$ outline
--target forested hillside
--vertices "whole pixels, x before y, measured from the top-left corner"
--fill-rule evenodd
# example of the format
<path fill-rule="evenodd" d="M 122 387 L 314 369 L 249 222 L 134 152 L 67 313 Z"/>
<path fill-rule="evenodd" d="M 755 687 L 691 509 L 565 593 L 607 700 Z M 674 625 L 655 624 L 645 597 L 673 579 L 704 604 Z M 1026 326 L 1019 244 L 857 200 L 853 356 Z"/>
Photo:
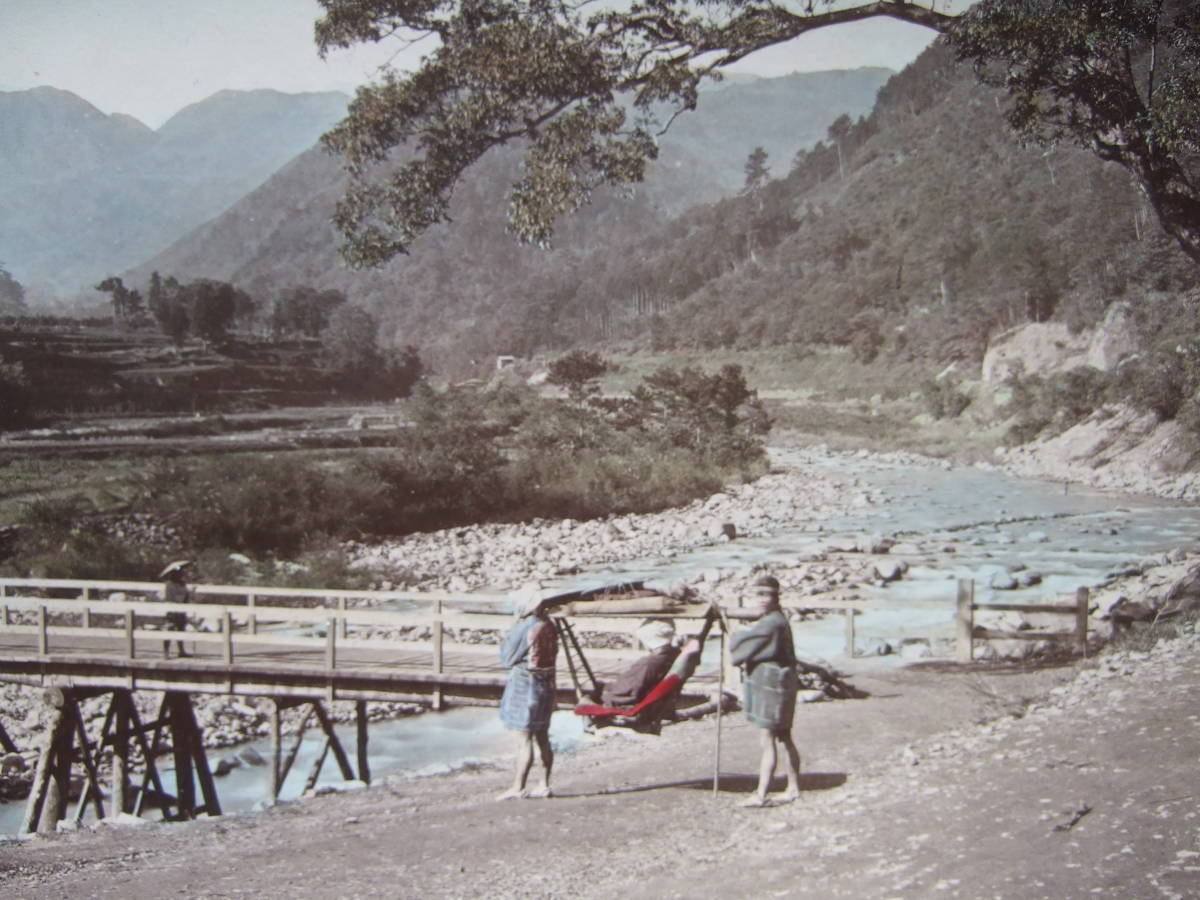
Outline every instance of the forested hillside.
<path fill-rule="evenodd" d="M 866 115 L 890 73 L 882 68 L 799 74 L 776 79 L 732 80 L 701 96 L 699 110 L 662 139 L 662 154 L 649 179 L 626 196 L 598 192 L 592 205 L 566 223 L 552 251 L 520 247 L 504 231 L 503 194 L 516 173 L 513 155 L 491 154 L 456 192 L 453 227 L 433 229 L 407 256 L 378 271 L 348 271 L 340 260 L 330 217 L 344 184 L 336 159 L 314 147 L 224 214 L 125 276 L 126 282 L 141 288 L 154 270 L 186 280 L 205 276 L 234 282 L 268 306 L 282 289 L 295 285 L 342 289 L 354 301 L 369 307 L 397 343 L 417 343 L 439 369 L 459 369 L 469 360 L 569 344 L 575 336 L 567 331 L 546 340 L 556 327 L 550 320 L 529 328 L 530 303 L 553 315 L 563 280 L 574 285 L 576 268 L 584 259 L 598 265 L 604 248 L 652 230 L 688 208 L 736 193 L 744 183 L 746 161 L 757 146 L 766 149 L 768 168 L 785 172 L 796 150 L 815 144 L 840 114 Z"/>
<path fill-rule="evenodd" d="M 325 218 L 343 184 L 331 159 L 306 155 L 226 215 L 135 273 L 134 282 L 151 272 L 225 278 L 261 297 L 295 282 L 342 289 L 384 323 L 385 341 L 416 344 L 436 370 L 466 372 L 469 362 L 502 353 L 558 352 L 572 346 L 669 349 L 755 346 L 785 342 L 851 344 L 864 359 L 884 351 L 936 360 L 979 359 L 990 336 L 1017 323 L 1060 318 L 1079 328 L 1095 322 L 1112 300 L 1131 297 L 1152 312 L 1155 298 L 1195 288 L 1194 268 L 1164 237 L 1124 172 L 1066 145 L 1049 152 L 1019 146 L 1002 120 L 1000 95 L 983 86 L 938 43 L 880 90 L 875 110 L 864 120 L 846 116 L 824 124 L 824 140 L 787 159 L 767 157 L 773 174 L 785 176 L 672 217 L 683 188 L 669 178 L 653 179 L 626 197 L 599 194 L 591 207 L 564 222 L 554 252 L 516 246 L 503 234 L 501 188 L 511 180 L 513 162 L 499 153 L 485 159 L 456 193 L 454 226 L 435 228 L 414 245 L 412 255 L 373 272 L 348 271 L 334 255 Z M 760 145 L 742 126 L 738 133 L 747 148 Z"/>

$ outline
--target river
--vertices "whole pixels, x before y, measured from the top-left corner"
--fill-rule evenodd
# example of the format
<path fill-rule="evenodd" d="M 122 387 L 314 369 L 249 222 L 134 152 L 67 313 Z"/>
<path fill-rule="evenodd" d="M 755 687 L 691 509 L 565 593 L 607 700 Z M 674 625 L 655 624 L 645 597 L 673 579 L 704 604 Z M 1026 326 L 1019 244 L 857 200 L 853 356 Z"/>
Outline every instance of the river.
<path fill-rule="evenodd" d="M 744 569 L 757 564 L 789 565 L 836 542 L 836 536 L 868 533 L 954 543 L 955 553 L 931 554 L 929 563 L 913 564 L 903 580 L 884 587 L 864 586 L 859 592 L 864 598 L 882 601 L 883 608 L 857 617 L 858 647 L 875 640 L 895 642 L 911 635 L 948 637 L 952 631 L 956 579 L 976 578 L 978 601 L 990 599 L 987 579 L 992 571 L 1017 562 L 1044 576 L 1039 586 L 1005 593 L 1005 601 L 1030 602 L 1102 583 L 1112 571 L 1179 547 L 1193 548 L 1200 533 L 1200 508 L 1150 497 L 1106 494 L 1079 486 L 1015 478 L 994 469 L 919 462 L 908 459 L 802 450 L 777 450 L 773 455 L 776 462 L 851 481 L 878 502 L 824 521 L 811 522 L 764 537 L 743 538 L 672 556 L 594 567 L 562 583 L 563 588 L 629 581 L 689 577 L 708 569 Z M 482 765 L 506 765 L 511 747 L 493 709 L 464 708 L 371 725 L 371 775 L 418 777 Z M 842 622 L 837 616 L 796 626 L 796 645 L 801 656 L 844 663 Z M 249 810 L 263 798 L 266 778 L 261 767 L 239 767 L 217 782 L 225 812 Z M 556 714 L 551 736 L 559 751 L 568 753 L 589 737 L 573 715 Z M 282 795 L 285 801 L 298 795 L 311 758 L 319 751 L 317 736 L 307 739 Z M 0 834 L 12 834 L 20 824 L 22 804 L 9 804 L 0 811 Z M 337 767 L 327 760 L 323 784 L 338 782 Z M 341 733 L 349 748 L 353 746 L 352 728 Z M 894 664 L 895 657 L 878 657 L 877 665 Z M 265 741 L 252 745 L 266 757 Z M 236 751 L 213 751 L 213 760 Z"/>

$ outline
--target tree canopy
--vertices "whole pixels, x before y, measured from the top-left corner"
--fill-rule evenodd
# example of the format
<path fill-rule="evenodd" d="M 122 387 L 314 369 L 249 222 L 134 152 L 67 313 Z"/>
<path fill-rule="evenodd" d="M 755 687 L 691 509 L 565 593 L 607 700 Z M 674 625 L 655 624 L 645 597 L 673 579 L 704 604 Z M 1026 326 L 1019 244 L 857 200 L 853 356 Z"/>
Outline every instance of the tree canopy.
<path fill-rule="evenodd" d="M 1011 124 L 1025 137 L 1048 146 L 1063 139 L 1082 144 L 1105 160 L 1116 162 L 1131 172 L 1167 231 L 1193 260 L 1200 264 L 1200 4 L 1187 0 L 981 0 L 952 32 L 952 42 L 960 58 L 972 60 L 983 82 L 1006 88 L 1011 99 L 1007 115 Z"/>
<path fill-rule="evenodd" d="M 335 223 L 346 239 L 344 254 L 351 265 L 377 265 L 401 253 L 429 226 L 447 219 L 451 193 L 460 176 L 490 149 L 519 139 L 525 142 L 524 171 L 509 193 L 509 228 L 522 241 L 547 244 L 556 218 L 587 203 L 596 187 L 639 182 L 657 153 L 656 138 L 673 116 L 696 107 L 700 83 L 724 67 L 758 50 L 829 25 L 885 16 L 945 31 L 954 17 L 900 0 L 882 0 L 845 7 L 834 0 L 805 0 L 797 10 L 761 0 L 633 0 L 626 5 L 555 2 L 551 0 L 319 0 L 326 13 L 315 25 L 320 53 L 360 43 L 392 40 L 431 47 L 411 75 L 386 67 L 375 82 L 359 88 L 345 119 L 322 138 L 342 158 L 352 181 L 335 214 Z"/>
<path fill-rule="evenodd" d="M 701 82 L 756 51 L 820 28 L 883 16 L 949 33 L 961 58 L 975 61 L 981 76 L 1007 88 L 1012 99 L 1010 120 L 1027 135 L 1046 141 L 1070 137 L 1131 171 L 1166 228 L 1192 258 L 1200 262 L 1200 229 L 1196 160 L 1200 137 L 1200 8 L 1186 0 L 984 0 L 963 17 L 899 0 L 804 0 L 792 5 L 761 0 L 628 0 L 624 3 L 557 2 L 544 0 L 319 0 L 326 13 L 315 25 L 319 51 L 387 40 L 430 47 L 411 75 L 386 67 L 374 83 L 360 87 L 345 119 L 322 139 L 341 156 L 352 181 L 334 216 L 350 264 L 374 266 L 402 253 L 429 226 L 447 220 L 452 190 L 463 173 L 493 147 L 519 141 L 524 152 L 522 173 L 509 192 L 508 227 L 522 241 L 548 245 L 556 218 L 587 203 L 597 187 L 639 182 L 657 153 L 657 138 L 675 116 L 695 108 Z"/>

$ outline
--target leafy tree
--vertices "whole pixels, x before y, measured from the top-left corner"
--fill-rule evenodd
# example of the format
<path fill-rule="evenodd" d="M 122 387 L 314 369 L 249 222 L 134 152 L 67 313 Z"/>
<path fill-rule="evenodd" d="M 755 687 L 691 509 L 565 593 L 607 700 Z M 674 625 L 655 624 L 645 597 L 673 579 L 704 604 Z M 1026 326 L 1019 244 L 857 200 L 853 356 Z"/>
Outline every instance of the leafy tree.
<path fill-rule="evenodd" d="M 351 380 L 360 381 L 379 377 L 384 369 L 383 357 L 378 344 L 378 323 L 370 313 L 357 306 L 341 306 L 333 313 L 328 327 L 322 335 L 322 347 L 324 359 L 329 366 Z"/>
<path fill-rule="evenodd" d="M 598 392 L 599 388 L 594 381 L 609 371 L 609 365 L 594 351 L 574 350 L 550 362 L 547 380 L 552 384 L 565 388 L 570 398 L 577 403 Z"/>
<path fill-rule="evenodd" d="M 1007 88 L 1011 101 L 1007 114 L 1010 123 L 1024 136 L 1046 146 L 1065 139 L 1089 148 L 1102 159 L 1120 164 L 1133 175 L 1166 230 L 1194 262 L 1200 262 L 1200 102 L 1200 6 L 1192 0 L 984 0 L 973 7 L 950 36 L 960 59 L 972 60 L 982 81 Z"/>
<path fill-rule="evenodd" d="M 191 332 L 205 341 L 220 342 L 224 339 L 235 318 L 239 305 L 239 296 L 244 293 L 229 283 L 206 279 L 199 279 L 188 284 L 183 290 L 183 303 L 188 310 Z"/>
<path fill-rule="evenodd" d="M 13 315 L 20 315 L 26 311 L 25 294 L 25 289 L 7 270 L 4 266 L 0 264 L 0 314 Z"/>
<path fill-rule="evenodd" d="M 272 328 L 277 333 L 297 333 L 316 338 L 328 327 L 332 313 L 346 302 L 346 295 L 338 290 L 319 291 L 309 286 L 293 286 L 283 290 L 275 302 L 272 314 Z"/>
<path fill-rule="evenodd" d="M 189 328 L 189 318 L 187 308 L 184 303 L 182 287 L 174 277 L 170 276 L 164 280 L 156 270 L 151 275 L 148 291 L 148 305 L 151 313 L 162 331 L 176 347 L 182 346 L 187 336 Z"/>
<path fill-rule="evenodd" d="M 726 459 L 750 459 L 763 453 L 760 439 L 772 426 L 755 392 L 747 386 L 740 365 L 725 365 L 718 374 L 707 374 L 690 366 L 677 370 L 667 366 L 646 377 L 633 391 L 631 401 L 621 409 L 625 423 L 633 423 L 668 446 L 680 447 Z"/>
<path fill-rule="evenodd" d="M 956 27 L 959 17 L 900 0 L 840 4 L 831 0 L 809 0 L 795 9 L 782 4 L 719 0 L 663 0 L 587 11 L 588 5 L 531 3 L 524 0 L 409 5 L 386 0 L 318 0 L 326 11 L 315 27 L 319 51 L 390 39 L 438 43 L 411 75 L 385 68 L 377 82 L 360 88 L 346 118 L 322 139 L 342 157 L 352 180 L 334 219 L 347 241 L 342 253 L 354 265 L 377 265 L 400 253 L 430 225 L 446 219 L 451 192 L 461 175 L 491 148 L 521 139 L 526 144 L 524 172 L 509 196 L 509 228 L 523 241 L 547 244 L 556 218 L 588 202 L 598 186 L 640 181 L 658 149 L 654 136 L 670 118 L 696 107 L 699 84 L 729 63 L 816 29 L 883 15 L 952 34 L 961 57 L 977 61 L 981 75 L 1007 87 L 1014 101 L 1009 118 L 1026 133 L 1044 140 L 1070 137 L 1133 172 L 1164 226 L 1194 259 L 1200 261 L 1200 221 L 1196 177 L 1200 82 L 1200 6 L 1189 0 L 984 0 Z M 833 163 L 842 143 L 834 135 Z"/>
<path fill-rule="evenodd" d="M 599 186 L 639 182 L 658 151 L 655 136 L 671 116 L 695 108 L 701 81 L 755 51 L 826 26 L 884 15 L 943 31 L 955 17 L 901 0 L 879 0 L 842 9 L 832 0 L 813 0 L 796 11 L 782 5 L 726 0 L 665 0 L 622 7 L 497 0 L 482 5 L 468 0 L 411 4 L 382 0 L 319 0 L 326 13 L 315 25 L 320 53 L 362 42 L 393 40 L 434 45 L 411 75 L 386 67 L 376 83 L 360 87 L 345 119 L 323 137 L 324 143 L 342 156 L 352 181 L 335 214 L 336 225 L 347 239 L 343 254 L 354 265 L 376 265 L 401 253 L 424 229 L 447 218 L 451 191 L 463 172 L 492 148 L 519 139 L 528 141 L 522 174 L 509 195 L 509 227 L 521 241 L 548 244 L 556 217 L 584 205 Z M 415 151 L 394 162 L 391 152 L 402 146 Z"/>
<path fill-rule="evenodd" d="M 21 427 L 29 423 L 32 417 L 34 402 L 32 386 L 23 366 L 19 362 L 9 363 L 0 358 L 0 431 Z"/>
<path fill-rule="evenodd" d="M 758 146 L 750 153 L 744 166 L 745 178 L 743 193 L 750 193 L 759 189 L 767 182 L 770 172 L 767 162 L 768 155 L 764 147 Z"/>
<path fill-rule="evenodd" d="M 95 286 L 95 290 L 109 294 L 113 310 L 113 320 L 116 325 L 126 327 L 137 326 L 145 320 L 145 305 L 139 292 L 126 287 L 120 277 L 109 276 Z"/>

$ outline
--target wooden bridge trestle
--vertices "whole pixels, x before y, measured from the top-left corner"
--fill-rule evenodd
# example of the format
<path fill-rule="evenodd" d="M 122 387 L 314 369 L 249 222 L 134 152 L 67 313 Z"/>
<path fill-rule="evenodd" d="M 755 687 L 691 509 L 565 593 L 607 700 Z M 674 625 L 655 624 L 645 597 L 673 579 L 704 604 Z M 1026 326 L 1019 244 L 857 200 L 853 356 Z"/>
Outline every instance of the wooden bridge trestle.
<path fill-rule="evenodd" d="M 165 691 L 156 717 L 143 722 L 130 690 L 75 688 L 47 688 L 43 698 L 56 711 L 38 762 L 20 831 L 51 833 L 63 819 L 79 824 L 90 810 L 97 821 L 124 813 L 140 816 L 148 806 L 158 806 L 165 822 L 222 814 L 217 789 L 189 692 Z M 367 747 L 367 703 L 356 702 L 357 775 L 321 699 L 276 698 L 271 715 L 272 754 L 268 764 L 267 801 L 277 801 L 313 718 L 325 735 L 324 744 L 307 776 L 304 791 L 313 789 L 331 752 L 344 780 L 370 781 Z M 81 701 L 106 694 L 111 696 L 96 743 L 88 737 Z M 283 751 L 282 713 L 288 708 L 309 705 L 285 758 Z M 172 757 L 175 775 L 174 793 L 166 789 L 157 761 L 167 753 Z M 72 799 L 73 776 L 80 770 L 82 785 L 77 798 Z M 134 785 L 135 755 L 141 758 L 140 784 Z"/>

